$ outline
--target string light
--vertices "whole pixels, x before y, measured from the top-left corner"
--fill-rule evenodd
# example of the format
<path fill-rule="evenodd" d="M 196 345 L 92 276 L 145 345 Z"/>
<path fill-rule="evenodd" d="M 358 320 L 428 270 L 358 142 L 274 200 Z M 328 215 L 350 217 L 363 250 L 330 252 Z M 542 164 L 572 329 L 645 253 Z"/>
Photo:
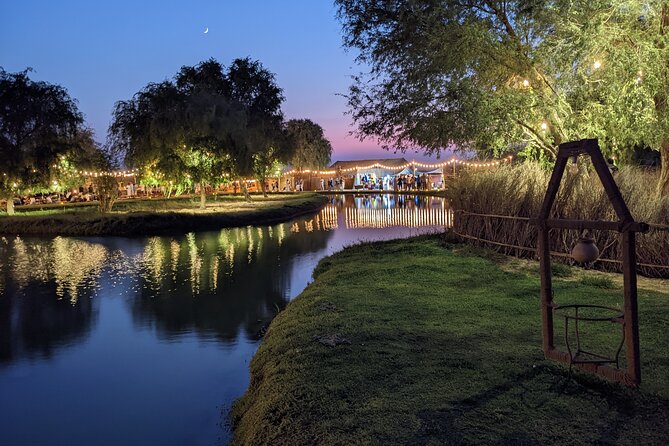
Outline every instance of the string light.
<path fill-rule="evenodd" d="M 73 174 L 88 176 L 98 177 L 103 176 L 126 177 L 137 175 L 138 169 L 134 168 L 134 169 L 114 171 L 92 171 L 72 169 L 72 170 L 60 167 L 61 166 L 54 165 L 53 167 L 62 172 L 69 172 Z"/>
<path fill-rule="evenodd" d="M 333 175 L 338 172 L 346 173 L 361 170 L 367 170 L 377 168 L 388 170 L 395 170 L 400 171 L 410 167 L 420 167 L 434 170 L 440 168 L 451 165 L 460 165 L 466 167 L 473 167 L 477 168 L 484 167 L 494 167 L 504 163 L 511 162 L 513 157 L 510 155 L 505 158 L 498 160 L 483 162 L 472 162 L 453 158 L 447 161 L 440 163 L 423 163 L 415 161 L 411 161 L 405 164 L 397 166 L 390 166 L 379 163 L 375 163 L 364 166 L 357 166 L 335 170 L 305 170 L 301 171 L 293 169 L 285 173 L 285 175 L 290 175 L 298 173 L 310 173 L 318 175 Z"/>
<path fill-rule="evenodd" d="M 601 68 L 602 64 L 600 60 L 595 60 L 593 64 L 593 68 L 596 70 L 600 68 Z"/>

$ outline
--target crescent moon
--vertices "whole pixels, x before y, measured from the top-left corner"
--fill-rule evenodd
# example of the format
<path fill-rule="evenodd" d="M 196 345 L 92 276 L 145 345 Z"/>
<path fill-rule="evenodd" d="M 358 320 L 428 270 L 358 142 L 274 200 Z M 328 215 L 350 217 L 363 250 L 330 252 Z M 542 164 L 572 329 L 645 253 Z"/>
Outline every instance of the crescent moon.
<path fill-rule="evenodd" d="M 207 34 L 209 32 L 209 28 L 207 26 L 204 31 L 204 34 Z"/>

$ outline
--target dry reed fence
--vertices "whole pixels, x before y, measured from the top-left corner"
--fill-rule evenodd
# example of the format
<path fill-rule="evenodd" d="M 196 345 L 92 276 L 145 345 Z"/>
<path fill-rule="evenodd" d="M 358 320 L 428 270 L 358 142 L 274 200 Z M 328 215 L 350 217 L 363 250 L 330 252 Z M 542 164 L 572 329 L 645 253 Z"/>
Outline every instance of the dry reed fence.
<path fill-rule="evenodd" d="M 451 181 L 447 195 L 455 212 L 453 231 L 459 236 L 476 244 L 481 244 L 507 254 L 522 257 L 535 257 L 537 230 L 528 220 L 537 216 L 547 188 L 550 172 L 535 164 L 528 163 L 482 172 L 467 171 Z M 669 198 L 657 198 L 655 192 L 658 172 L 634 168 L 626 168 L 615 174 L 615 179 L 635 220 L 652 224 L 649 233 L 637 235 L 637 257 L 640 273 L 652 277 L 669 277 Z M 551 218 L 603 220 L 618 220 L 592 166 L 587 163 L 580 163 L 576 172 L 567 172 L 563 180 L 551 214 Z M 591 231 L 600 252 L 600 259 L 595 263 L 595 267 L 611 271 L 620 271 L 620 237 L 616 231 Z M 572 262 L 568 254 L 581 235 L 578 231 L 553 229 L 550 233 L 552 253 L 561 262 Z"/>

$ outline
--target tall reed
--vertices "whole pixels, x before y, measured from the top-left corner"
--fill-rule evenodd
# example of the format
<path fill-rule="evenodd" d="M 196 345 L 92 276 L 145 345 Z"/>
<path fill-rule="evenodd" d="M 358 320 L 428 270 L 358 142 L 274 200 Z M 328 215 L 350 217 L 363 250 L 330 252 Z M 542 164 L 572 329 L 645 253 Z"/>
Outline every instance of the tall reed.
<path fill-rule="evenodd" d="M 451 180 L 447 193 L 451 206 L 456 211 L 455 228 L 456 232 L 476 238 L 492 241 L 506 246 L 491 246 L 505 253 L 525 257 L 533 257 L 536 246 L 537 229 L 525 220 L 516 220 L 487 216 L 475 216 L 467 213 L 536 218 L 544 197 L 551 172 L 533 163 L 524 163 L 481 172 L 470 170 Z M 577 172 L 566 171 L 551 214 L 552 218 L 586 219 L 591 220 L 617 220 L 616 215 L 596 174 L 590 163 L 579 163 Z M 658 172 L 628 167 L 613 175 L 635 220 L 660 225 L 669 225 L 669 198 L 659 198 L 654 194 Z M 642 274 L 657 277 L 669 277 L 669 231 L 654 228 L 648 234 L 638 234 L 637 257 Z M 600 250 L 602 260 L 595 265 L 607 270 L 618 270 L 621 265 L 606 260 L 620 260 L 620 248 L 619 233 L 610 231 L 592 231 L 593 235 Z M 581 235 L 578 231 L 562 230 L 551 230 L 551 249 L 568 254 Z"/>

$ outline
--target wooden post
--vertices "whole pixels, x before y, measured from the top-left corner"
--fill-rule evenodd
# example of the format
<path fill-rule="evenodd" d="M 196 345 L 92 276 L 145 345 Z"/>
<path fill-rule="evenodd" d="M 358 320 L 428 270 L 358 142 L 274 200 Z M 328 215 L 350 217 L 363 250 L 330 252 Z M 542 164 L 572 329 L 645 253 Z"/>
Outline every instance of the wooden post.
<path fill-rule="evenodd" d="M 622 233 L 623 249 L 622 255 L 623 267 L 624 289 L 624 307 L 626 350 L 627 368 L 627 372 L 633 383 L 638 385 L 641 381 L 638 316 L 637 291 L 636 256 L 635 243 L 635 233 L 631 231 L 626 231 Z"/>

